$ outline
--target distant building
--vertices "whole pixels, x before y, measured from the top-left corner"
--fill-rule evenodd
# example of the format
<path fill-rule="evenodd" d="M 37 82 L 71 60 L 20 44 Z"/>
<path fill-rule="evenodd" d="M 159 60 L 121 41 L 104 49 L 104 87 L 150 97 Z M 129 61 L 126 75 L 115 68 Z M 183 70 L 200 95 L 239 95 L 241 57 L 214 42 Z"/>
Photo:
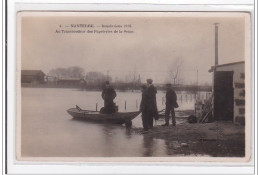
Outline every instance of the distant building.
<path fill-rule="evenodd" d="M 85 86 L 85 80 L 81 78 L 61 78 L 57 80 L 57 84 L 61 87 L 78 87 Z"/>
<path fill-rule="evenodd" d="M 44 83 L 44 79 L 45 75 L 41 70 L 22 70 L 21 73 L 21 83 L 31 83 L 35 84 Z"/>
<path fill-rule="evenodd" d="M 240 62 L 236 62 L 227 64 L 218 65 L 215 67 L 214 66 L 208 71 L 213 73 L 215 68 L 215 74 L 213 76 L 213 95 L 214 93 L 213 102 L 213 115 L 215 120 L 228 120 L 237 123 L 245 124 L 245 61 Z"/>
<path fill-rule="evenodd" d="M 55 82 L 56 83 L 58 79 L 57 77 L 53 76 L 47 76 L 49 75 L 45 76 L 45 80 L 48 84 L 50 82 L 51 83 Z"/>

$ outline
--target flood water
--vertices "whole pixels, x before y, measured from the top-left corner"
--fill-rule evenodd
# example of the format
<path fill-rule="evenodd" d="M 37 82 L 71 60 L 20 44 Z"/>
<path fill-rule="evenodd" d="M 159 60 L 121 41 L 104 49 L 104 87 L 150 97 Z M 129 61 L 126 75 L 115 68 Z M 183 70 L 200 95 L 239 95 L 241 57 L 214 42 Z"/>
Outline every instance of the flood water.
<path fill-rule="evenodd" d="M 101 97 L 101 92 L 87 91 L 82 91 L 74 89 L 44 88 L 22 88 L 22 156 L 25 157 L 124 157 L 157 156 L 169 156 L 167 152 L 167 145 L 165 140 L 148 137 L 128 130 L 123 126 L 104 124 L 75 120 L 65 111 L 77 105 L 84 109 L 94 110 L 99 109 L 103 106 L 103 101 Z M 119 107 L 119 111 L 126 112 L 139 110 L 141 96 L 141 92 L 117 92 L 116 103 Z M 177 94 L 179 106 L 178 110 L 194 110 L 194 95 L 183 92 Z M 158 92 L 157 99 L 158 110 L 164 109 L 164 100 L 165 92 Z M 133 127 L 139 128 L 142 127 L 141 117 L 139 114 L 133 121 Z M 161 125 L 164 121 L 159 121 L 154 125 Z M 205 94 L 200 95 L 205 98 Z"/>

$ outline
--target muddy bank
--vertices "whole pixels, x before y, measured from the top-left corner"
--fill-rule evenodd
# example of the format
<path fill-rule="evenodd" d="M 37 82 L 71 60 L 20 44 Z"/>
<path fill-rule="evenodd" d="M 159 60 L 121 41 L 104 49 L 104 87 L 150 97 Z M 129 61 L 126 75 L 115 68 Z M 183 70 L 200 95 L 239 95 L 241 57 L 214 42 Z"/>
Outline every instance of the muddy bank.
<path fill-rule="evenodd" d="M 202 156 L 225 157 L 245 157 L 245 130 L 244 126 L 236 125 L 231 122 L 226 122 L 200 123 L 190 124 L 186 122 L 183 122 L 174 127 L 171 126 L 167 127 L 160 126 L 156 126 L 151 130 L 147 133 L 143 134 L 142 131 L 142 128 L 133 128 L 131 131 L 143 135 L 145 139 L 149 140 L 149 138 L 156 139 L 161 139 L 165 140 L 165 144 L 167 148 L 168 155 L 173 156 L 192 156 L 197 155 Z"/>

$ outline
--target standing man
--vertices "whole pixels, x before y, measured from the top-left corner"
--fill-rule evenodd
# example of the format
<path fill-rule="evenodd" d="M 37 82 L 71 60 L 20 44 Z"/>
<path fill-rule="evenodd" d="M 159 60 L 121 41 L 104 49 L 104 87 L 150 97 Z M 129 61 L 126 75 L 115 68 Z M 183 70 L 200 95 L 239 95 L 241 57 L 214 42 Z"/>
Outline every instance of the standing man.
<path fill-rule="evenodd" d="M 114 100 L 116 96 L 116 92 L 115 91 L 110 85 L 109 81 L 106 81 L 105 87 L 102 92 L 102 95 L 101 95 L 104 101 L 104 107 L 105 108 L 101 109 L 101 113 L 112 114 L 110 113 L 115 113 L 116 111 L 115 103 L 112 101 Z"/>
<path fill-rule="evenodd" d="M 152 79 L 147 79 L 147 94 L 148 102 L 147 100 L 148 121 L 148 125 L 149 129 L 152 129 L 153 127 L 153 118 L 158 119 L 158 112 L 157 108 L 156 95 L 157 91 L 153 84 L 152 85 L 153 81 Z"/>
<path fill-rule="evenodd" d="M 145 85 L 143 85 L 141 90 L 142 92 L 142 97 L 140 105 L 140 110 L 142 113 L 142 117 L 143 131 L 146 132 L 147 132 L 149 128 L 148 123 L 149 118 L 147 109 L 147 105 L 148 99 L 147 93 L 146 89 L 147 91 L 147 86 Z"/>
<path fill-rule="evenodd" d="M 179 107 L 178 106 L 177 101 L 177 96 L 174 90 L 172 89 L 171 84 L 166 84 L 166 101 L 165 118 L 165 124 L 161 125 L 164 126 L 169 126 L 169 122 L 170 114 L 171 112 L 172 120 L 172 126 L 176 126 L 175 113 L 174 107 L 175 108 Z"/>

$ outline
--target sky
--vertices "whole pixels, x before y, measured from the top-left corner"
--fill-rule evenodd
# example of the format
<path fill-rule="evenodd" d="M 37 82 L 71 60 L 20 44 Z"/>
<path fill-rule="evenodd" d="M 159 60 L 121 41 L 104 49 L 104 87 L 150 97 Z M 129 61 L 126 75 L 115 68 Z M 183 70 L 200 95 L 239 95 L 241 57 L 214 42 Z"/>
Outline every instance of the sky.
<path fill-rule="evenodd" d="M 212 74 L 207 71 L 214 65 L 215 53 L 215 30 L 214 23 L 219 23 L 219 64 L 223 64 L 232 62 L 243 61 L 245 57 L 245 17 L 243 13 L 233 13 L 231 16 L 226 13 L 170 13 L 148 12 L 144 13 L 124 12 L 111 13 L 107 12 L 86 13 L 82 12 L 66 13 L 25 13 L 21 12 L 21 69 L 40 70 L 47 74 L 52 69 L 60 67 L 66 68 L 72 66 L 79 66 L 85 69 L 86 72 L 93 71 L 103 72 L 105 75 L 109 70 L 109 75 L 114 79 L 124 80 L 126 75 L 132 74 L 135 71 L 138 76 L 139 74 L 143 83 L 148 78 L 152 78 L 155 83 L 164 83 L 169 81 L 169 67 L 173 64 L 175 59 L 178 58 L 182 60 L 181 73 L 182 84 L 196 84 L 198 71 L 198 84 L 211 84 L 212 80 Z M 83 31 L 92 30 L 111 30 L 112 32 L 120 30 L 134 31 L 131 33 L 62 33 L 62 30 L 75 31 L 79 30 Z M 78 24 L 92 25 L 95 27 L 87 27 L 87 26 L 75 28 L 70 26 Z M 102 28 L 102 25 L 110 25 L 110 28 Z M 118 27 L 122 24 L 122 28 Z"/>

